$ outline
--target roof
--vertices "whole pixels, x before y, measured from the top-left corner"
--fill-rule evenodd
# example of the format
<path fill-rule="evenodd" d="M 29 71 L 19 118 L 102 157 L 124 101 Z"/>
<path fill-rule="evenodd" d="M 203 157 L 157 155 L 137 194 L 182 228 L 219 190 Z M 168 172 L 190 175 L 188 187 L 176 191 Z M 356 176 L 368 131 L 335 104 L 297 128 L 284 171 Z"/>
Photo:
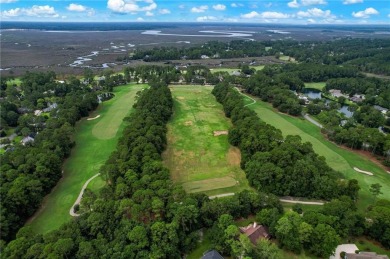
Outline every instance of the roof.
<path fill-rule="evenodd" d="M 240 232 L 246 234 L 253 244 L 256 244 L 258 239 L 263 238 L 269 239 L 269 232 L 267 227 L 261 225 L 257 225 L 257 224 L 255 221 L 254 223 L 249 225 L 246 227 L 240 227 Z"/>
<path fill-rule="evenodd" d="M 212 250 L 205 252 L 202 257 L 202 259 L 225 259 L 215 250 Z"/>
<path fill-rule="evenodd" d="M 346 256 L 347 259 L 386 259 L 390 258 L 386 255 L 378 255 L 374 252 L 360 252 L 359 254 L 351 253 L 347 253 Z"/>
<path fill-rule="evenodd" d="M 355 253 L 356 250 L 359 250 L 357 246 L 354 244 L 340 244 L 342 245 L 338 245 L 335 251 L 334 255 L 330 256 L 329 259 L 340 259 L 340 253 L 343 251 L 347 253 Z"/>

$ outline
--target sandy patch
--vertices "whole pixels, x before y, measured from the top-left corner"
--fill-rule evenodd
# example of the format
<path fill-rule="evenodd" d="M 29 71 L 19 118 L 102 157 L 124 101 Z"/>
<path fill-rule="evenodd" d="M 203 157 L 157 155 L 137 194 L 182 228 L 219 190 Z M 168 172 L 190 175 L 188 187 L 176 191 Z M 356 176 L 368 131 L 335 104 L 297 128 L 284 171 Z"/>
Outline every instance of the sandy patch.
<path fill-rule="evenodd" d="M 192 126 L 193 124 L 193 122 L 191 121 L 187 121 L 183 124 L 186 126 Z"/>
<path fill-rule="evenodd" d="M 241 161 L 241 155 L 240 150 L 236 147 L 230 147 L 227 155 L 227 159 L 229 164 L 235 166 L 239 166 Z"/>
<path fill-rule="evenodd" d="M 87 118 L 88 121 L 93 120 L 94 120 L 100 117 L 100 115 L 98 115 L 92 118 Z"/>
<path fill-rule="evenodd" d="M 218 131 L 213 131 L 213 135 L 216 136 L 224 135 L 228 135 L 228 130 L 220 130 Z"/>
<path fill-rule="evenodd" d="M 358 172 L 372 176 L 374 174 L 371 172 L 362 170 L 356 167 L 353 168 L 353 169 Z"/>
<path fill-rule="evenodd" d="M 177 99 L 180 100 L 184 100 L 186 98 L 178 96 Z"/>

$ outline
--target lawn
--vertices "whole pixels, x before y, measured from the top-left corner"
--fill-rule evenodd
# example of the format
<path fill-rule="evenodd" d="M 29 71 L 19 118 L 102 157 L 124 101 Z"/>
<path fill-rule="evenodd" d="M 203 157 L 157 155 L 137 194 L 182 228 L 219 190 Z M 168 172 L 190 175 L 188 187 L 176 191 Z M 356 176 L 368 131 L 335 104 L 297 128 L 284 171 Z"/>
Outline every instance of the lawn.
<path fill-rule="evenodd" d="M 324 88 L 326 84 L 326 82 L 311 82 L 309 83 L 305 83 L 305 88 L 317 89 L 318 90 L 322 91 Z"/>
<path fill-rule="evenodd" d="M 383 186 L 381 190 L 383 194 L 378 197 L 383 198 L 390 197 L 390 174 L 386 173 L 384 169 L 370 161 L 370 160 L 356 153 L 346 150 L 327 140 L 321 133 L 319 128 L 302 118 L 298 118 L 279 113 L 269 104 L 256 99 L 258 103 L 248 106 L 256 112 L 261 119 L 281 130 L 284 135 L 299 135 L 303 141 L 311 142 L 314 150 L 320 155 L 325 157 L 329 166 L 336 170 L 341 172 L 347 179 L 357 179 L 361 188 L 359 194 L 358 207 L 363 211 L 366 207 L 374 202 L 374 198 L 369 191 L 370 184 L 379 183 Z M 374 173 L 374 176 L 370 176 L 356 172 L 352 167 L 357 167 L 360 169 Z"/>
<path fill-rule="evenodd" d="M 239 150 L 228 143 L 227 132 L 218 136 L 214 136 L 214 131 L 226 131 L 231 127 L 231 123 L 225 116 L 222 110 L 222 106 L 217 102 L 211 93 L 212 87 L 196 86 L 175 86 L 170 88 L 174 99 L 174 116 L 168 124 L 168 146 L 163 155 L 165 165 L 170 169 L 173 181 L 183 184 L 184 189 L 189 193 L 199 192 L 203 192 L 209 195 L 214 195 L 231 192 L 237 192 L 244 189 L 249 189 L 245 175 L 240 166 L 241 155 Z"/>
<path fill-rule="evenodd" d="M 209 70 L 213 73 L 222 72 L 229 72 L 227 73 L 231 74 L 236 71 L 240 72 L 241 70 L 237 68 L 213 68 Z"/>
<path fill-rule="evenodd" d="M 58 228 L 64 223 L 70 220 L 69 210 L 75 201 L 84 183 L 91 177 L 99 172 L 99 168 L 104 163 L 115 148 L 118 140 L 125 125 L 122 120 L 131 110 L 137 92 L 147 86 L 145 85 L 127 85 L 114 88 L 115 97 L 99 106 L 97 110 L 89 116 L 92 118 L 99 114 L 101 116 L 94 120 L 90 120 L 84 119 L 77 124 L 75 136 L 76 145 L 71 154 L 70 158 L 66 160 L 63 167 L 64 171 L 64 176 L 50 194 L 46 197 L 42 207 L 29 223 L 36 233 L 45 233 Z M 102 178 L 96 177 L 90 184 L 92 191 L 98 191 L 105 183 Z M 111 124 L 102 124 L 102 122 Z"/>

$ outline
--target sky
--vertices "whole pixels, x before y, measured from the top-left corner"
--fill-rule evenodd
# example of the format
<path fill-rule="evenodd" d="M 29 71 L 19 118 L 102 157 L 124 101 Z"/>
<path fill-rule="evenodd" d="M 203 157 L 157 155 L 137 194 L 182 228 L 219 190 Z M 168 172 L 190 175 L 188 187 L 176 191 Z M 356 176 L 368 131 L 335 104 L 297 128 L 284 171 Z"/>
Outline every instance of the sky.
<path fill-rule="evenodd" d="M 1 21 L 41 21 L 74 22 L 78 21 L 89 22 L 195 22 L 264 23 L 301 24 L 386 24 L 390 24 L 390 0 L 276 0 L 272 1 L 268 0 L 247 1 L 239 0 L 222 0 L 218 1 L 202 0 L 193 1 L 177 0 L 0 0 Z"/>

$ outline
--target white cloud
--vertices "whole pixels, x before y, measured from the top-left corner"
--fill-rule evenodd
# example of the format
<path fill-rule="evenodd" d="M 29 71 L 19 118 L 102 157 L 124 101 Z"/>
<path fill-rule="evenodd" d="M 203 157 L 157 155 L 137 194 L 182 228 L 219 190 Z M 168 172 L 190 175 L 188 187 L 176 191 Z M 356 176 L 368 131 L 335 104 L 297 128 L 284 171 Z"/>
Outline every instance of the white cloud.
<path fill-rule="evenodd" d="M 306 20 L 308 21 L 306 22 L 311 23 L 315 23 L 317 22 L 313 19 L 311 18 Z"/>
<path fill-rule="evenodd" d="M 67 10 L 72 11 L 79 12 L 83 12 L 87 10 L 87 8 L 85 6 L 78 4 L 71 3 L 68 7 L 66 7 Z"/>
<path fill-rule="evenodd" d="M 352 17 L 353 16 L 356 18 L 368 18 L 372 15 L 376 15 L 380 13 L 375 9 L 371 7 L 370 8 L 366 8 L 364 11 L 360 11 L 355 13 L 355 12 L 352 13 Z"/>
<path fill-rule="evenodd" d="M 259 13 L 255 11 L 252 11 L 252 12 L 245 14 L 241 15 L 241 18 L 248 19 L 260 18 L 265 19 L 285 19 L 290 17 L 290 15 L 278 12 L 265 12 Z"/>
<path fill-rule="evenodd" d="M 291 17 L 287 14 L 286 14 L 278 12 L 264 12 L 262 13 L 261 14 L 261 18 L 268 19 L 285 19 Z"/>
<path fill-rule="evenodd" d="M 22 14 L 22 9 L 18 8 L 14 8 L 16 9 L 11 9 L 7 11 L 3 11 L 2 14 L 2 16 L 10 17 L 14 17 L 18 16 Z"/>
<path fill-rule="evenodd" d="M 300 6 L 298 2 L 296 1 L 298 0 L 293 0 L 292 2 L 288 2 L 288 6 L 291 8 L 298 8 Z"/>
<path fill-rule="evenodd" d="M 213 21 L 217 20 L 217 18 L 213 16 L 203 16 L 201 17 L 197 17 L 196 21 L 201 22 L 209 21 Z"/>
<path fill-rule="evenodd" d="M 255 11 L 252 11 L 252 12 L 245 14 L 241 15 L 242 18 L 248 19 L 259 18 L 260 16 L 260 14 Z"/>
<path fill-rule="evenodd" d="M 301 0 L 301 2 L 303 6 L 318 5 L 324 5 L 328 3 L 324 0 Z"/>
<path fill-rule="evenodd" d="M 1 12 L 1 15 L 5 17 L 13 17 L 25 15 L 27 16 L 56 18 L 60 17 L 58 13 L 55 11 L 54 7 L 52 7 L 48 5 L 42 6 L 35 5 L 30 8 L 21 8 L 9 9 L 11 10 Z"/>
<path fill-rule="evenodd" d="M 158 11 L 160 12 L 158 13 L 163 14 L 169 14 L 172 12 L 168 9 L 165 8 Z"/>
<path fill-rule="evenodd" d="M 216 4 L 218 5 L 213 5 L 213 9 L 217 10 L 218 11 L 224 11 L 226 8 L 226 6 L 222 4 Z"/>
<path fill-rule="evenodd" d="M 184 9 L 186 7 L 184 6 L 186 5 L 183 4 L 179 5 L 179 7 L 180 9 Z"/>
<path fill-rule="evenodd" d="M 239 3 L 233 3 L 232 2 L 231 7 L 235 8 L 239 7 L 243 7 L 243 4 Z"/>
<path fill-rule="evenodd" d="M 149 11 L 148 10 L 145 14 L 145 15 L 150 17 L 155 15 L 153 14 L 155 13 L 153 13 Z"/>
<path fill-rule="evenodd" d="M 17 0 L 0 0 L 1 5 L 2 4 L 7 3 L 13 3 L 19 1 Z"/>
<path fill-rule="evenodd" d="M 145 20 L 141 17 L 139 17 L 135 20 L 139 22 L 141 22 Z"/>
<path fill-rule="evenodd" d="M 363 0 L 344 0 L 343 3 L 343 4 L 347 5 L 350 4 L 363 3 Z"/>
<path fill-rule="evenodd" d="M 135 13 L 143 11 L 151 11 L 157 8 L 157 4 L 152 0 L 108 0 L 107 4 L 107 8 L 108 8 L 113 11 L 119 13 Z M 144 4 L 141 7 L 138 3 L 140 2 Z"/>
<path fill-rule="evenodd" d="M 208 8 L 208 6 L 206 5 L 201 5 L 203 6 L 195 7 L 191 8 L 191 12 L 194 13 L 200 13 L 205 12 Z"/>
<path fill-rule="evenodd" d="M 389 13 L 387 17 L 389 17 L 390 19 L 390 15 Z"/>
<path fill-rule="evenodd" d="M 325 10 L 325 11 L 318 8 L 311 8 L 313 9 L 309 9 L 305 12 L 306 11 L 299 11 L 297 14 L 297 16 L 301 18 L 304 17 L 312 17 L 329 18 L 334 18 L 335 16 L 331 14 L 331 11 L 329 10 Z"/>
<path fill-rule="evenodd" d="M 33 8 L 27 9 L 23 9 L 24 13 L 29 16 L 48 17 L 56 17 L 60 16 L 56 13 L 55 8 L 48 5 L 42 6 L 35 5 L 31 7 Z"/>

